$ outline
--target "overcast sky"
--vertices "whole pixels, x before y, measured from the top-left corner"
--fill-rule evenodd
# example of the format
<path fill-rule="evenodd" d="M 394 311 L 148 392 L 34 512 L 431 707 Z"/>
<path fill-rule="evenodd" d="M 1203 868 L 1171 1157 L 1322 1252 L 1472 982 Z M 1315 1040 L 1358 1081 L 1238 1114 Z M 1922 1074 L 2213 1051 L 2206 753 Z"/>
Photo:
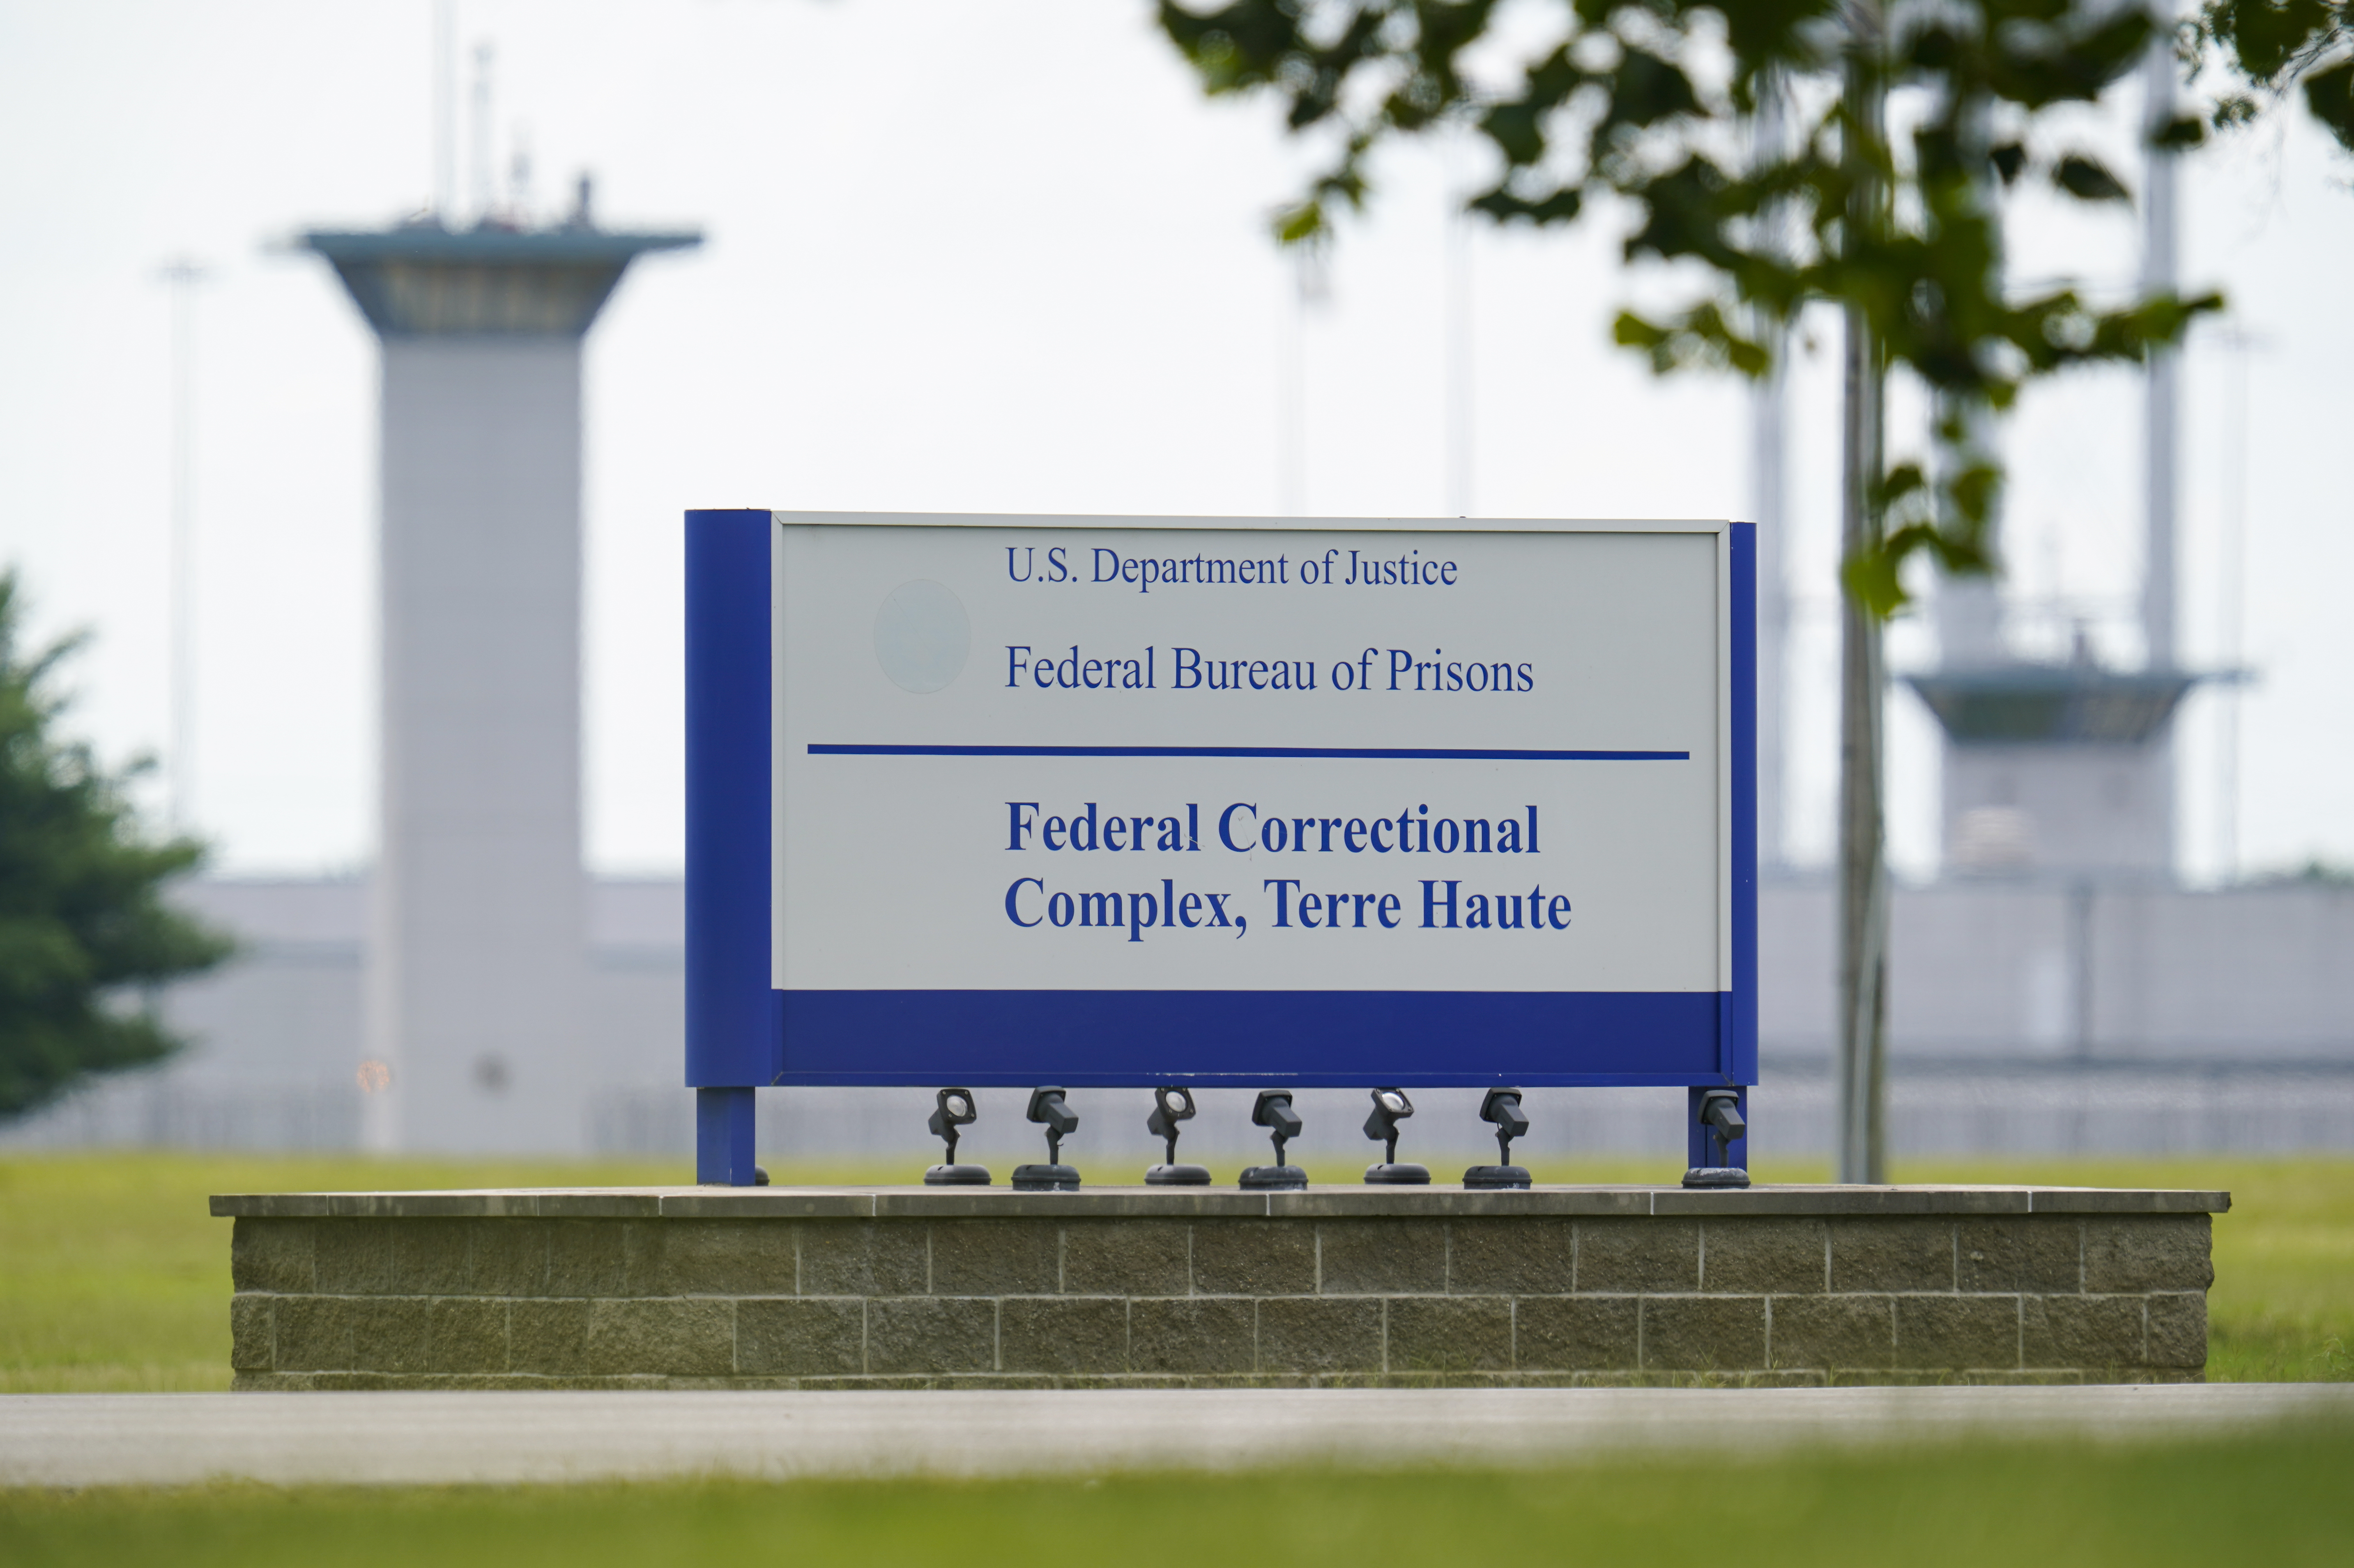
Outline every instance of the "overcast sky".
<path fill-rule="evenodd" d="M 1204 102 L 1138 0 L 713 0 L 679 4 L 459 0 L 460 41 L 493 43 L 496 166 L 528 147 L 534 206 L 552 213 L 589 169 L 608 223 L 703 228 L 703 250 L 640 264 L 589 340 L 587 406 L 588 856 L 603 870 L 673 871 L 681 862 L 679 513 L 687 506 L 1263 515 L 1281 510 L 1280 390 L 1294 286 L 1263 225 L 1302 166 L 1265 108 Z M 283 248 L 305 226 L 383 224 L 426 206 L 433 182 L 433 5 L 427 0 L 371 5 L 4 3 L 0 32 L 0 559 L 22 570 L 38 633 L 90 627 L 73 723 L 113 758 L 165 745 L 171 403 L 168 258 L 189 254 L 212 269 L 196 306 L 196 700 L 190 794 L 226 871 L 304 873 L 365 864 L 372 838 L 375 344 L 324 265 Z M 2224 288 L 2246 350 L 2209 330 L 2189 354 L 2182 633 L 2191 660 L 2217 661 L 2223 534 L 2244 431 L 2247 603 L 2240 842 L 2248 866 L 2354 858 L 2352 500 L 2348 484 L 2354 165 L 2286 122 L 2200 157 L 2186 184 L 2186 281 Z M 1748 515 L 1743 392 L 1722 380 L 1656 381 L 1606 340 L 1609 317 L 1633 293 L 1606 221 L 1569 235 L 1476 233 L 1467 241 L 1474 514 L 1564 517 Z M 1392 160 L 1375 214 L 1348 230 L 1303 336 L 1305 509 L 1313 515 L 1435 514 L 1447 509 L 1447 196 L 1477 171 L 1416 149 Z M 2139 397 L 2131 376 L 2098 373 L 2033 398 L 2005 436 L 2014 468 L 2009 550 L 2020 592 L 2091 617 L 2108 657 L 2138 658 L 2128 610 L 2140 577 Z M 1830 849 L 1836 323 L 1814 323 L 1792 382 L 1791 575 L 1807 617 L 1792 662 L 1794 849 L 1822 859 Z M 2011 233 L 2020 272 L 2115 285 L 2133 272 L 2134 223 L 2029 206 Z M 1897 863 L 1920 874 L 1935 860 L 1935 745 L 1927 717 L 1906 694 L 1892 698 Z M 2202 876 L 2220 864 L 2218 697 L 2197 697 L 2182 726 L 2184 858 Z M 2132 91 L 2080 131 L 2123 148 Z M 1935 643 L 1917 622 L 1895 636 L 1898 663 L 1929 662 Z"/>

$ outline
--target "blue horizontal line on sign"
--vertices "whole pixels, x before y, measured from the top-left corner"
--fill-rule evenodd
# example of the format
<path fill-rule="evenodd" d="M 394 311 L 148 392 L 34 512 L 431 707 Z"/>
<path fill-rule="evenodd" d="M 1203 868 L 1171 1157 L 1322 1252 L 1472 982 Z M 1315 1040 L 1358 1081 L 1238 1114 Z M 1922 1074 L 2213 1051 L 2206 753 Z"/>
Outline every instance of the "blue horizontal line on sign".
<path fill-rule="evenodd" d="M 914 757 L 1312 758 L 1512 761 L 1652 761 L 1690 760 L 1689 751 L 1498 749 L 1404 747 L 1298 747 L 972 745 L 936 744 L 811 744 L 806 748 L 811 756 L 896 756 Z"/>
<path fill-rule="evenodd" d="M 1728 1082 L 1720 1055 L 1722 992 L 1068 990 L 786 990 L 778 991 L 782 1085 L 837 1085 L 1134 1086 L 1167 1083 L 1231 1086 L 1714 1085 Z"/>

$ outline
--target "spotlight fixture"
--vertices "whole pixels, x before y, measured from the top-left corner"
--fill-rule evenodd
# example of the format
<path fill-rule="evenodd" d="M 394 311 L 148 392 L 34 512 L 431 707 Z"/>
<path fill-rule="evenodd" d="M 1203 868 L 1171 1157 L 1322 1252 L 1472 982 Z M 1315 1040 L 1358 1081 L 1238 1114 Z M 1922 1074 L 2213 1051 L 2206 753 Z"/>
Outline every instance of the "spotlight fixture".
<path fill-rule="evenodd" d="M 1712 1162 L 1687 1170 L 1681 1184 L 1688 1188 L 1746 1188 L 1751 1184 L 1748 1171 L 1733 1163 L 1730 1146 L 1745 1138 L 1745 1120 L 1741 1110 L 1739 1091 L 1728 1087 L 1702 1090 L 1694 1107 L 1702 1136 L 1704 1153 Z"/>
<path fill-rule="evenodd" d="M 1165 1162 L 1150 1167 L 1145 1177 L 1147 1185 L 1208 1185 L 1212 1177 L 1203 1165 L 1177 1163 L 1176 1150 L 1181 1122 L 1193 1118 L 1197 1112 L 1189 1088 L 1165 1085 L 1153 1090 L 1154 1109 L 1147 1120 L 1148 1131 L 1165 1140 Z"/>
<path fill-rule="evenodd" d="M 1402 1090 L 1394 1088 L 1377 1088 L 1372 1091 L 1373 1110 L 1363 1128 L 1368 1139 L 1385 1142 L 1384 1160 L 1367 1168 L 1363 1181 L 1370 1184 L 1427 1185 L 1430 1180 L 1428 1169 L 1419 1164 L 1399 1164 L 1395 1160 L 1399 1123 L 1414 1115 L 1414 1107 Z"/>
<path fill-rule="evenodd" d="M 926 1185 L 990 1185 L 991 1174 L 984 1166 L 957 1163 L 957 1150 L 960 1128 L 977 1120 L 977 1103 L 969 1088 L 950 1087 L 938 1091 L 936 1108 L 927 1122 L 931 1135 L 946 1141 L 945 1162 L 929 1167 L 923 1177 Z"/>
<path fill-rule="evenodd" d="M 1252 1124 L 1270 1129 L 1275 1157 L 1274 1166 L 1251 1166 L 1242 1171 L 1239 1186 L 1253 1190 L 1302 1190 L 1308 1186 L 1308 1175 L 1302 1168 L 1286 1162 L 1286 1145 L 1304 1130 L 1304 1121 L 1294 1107 L 1291 1090 L 1266 1090 L 1258 1092 L 1252 1114 Z"/>
<path fill-rule="evenodd" d="M 1479 1110 L 1480 1119 L 1494 1125 L 1500 1150 L 1499 1164 L 1473 1166 L 1466 1171 L 1462 1183 L 1468 1190 L 1524 1190 L 1532 1187 L 1531 1172 L 1511 1161 L 1511 1145 L 1513 1139 L 1526 1135 L 1531 1125 L 1522 1107 L 1522 1092 L 1515 1088 L 1490 1088 L 1484 1095 Z"/>
<path fill-rule="evenodd" d="M 1080 1186 L 1080 1176 L 1076 1170 L 1061 1162 L 1060 1141 L 1077 1128 L 1079 1118 L 1066 1105 L 1064 1089 L 1057 1086 L 1034 1088 L 1027 1108 L 1027 1119 L 1044 1128 L 1050 1159 L 1046 1164 L 1022 1164 L 1014 1169 L 1012 1184 L 1018 1191 L 1077 1191 Z"/>

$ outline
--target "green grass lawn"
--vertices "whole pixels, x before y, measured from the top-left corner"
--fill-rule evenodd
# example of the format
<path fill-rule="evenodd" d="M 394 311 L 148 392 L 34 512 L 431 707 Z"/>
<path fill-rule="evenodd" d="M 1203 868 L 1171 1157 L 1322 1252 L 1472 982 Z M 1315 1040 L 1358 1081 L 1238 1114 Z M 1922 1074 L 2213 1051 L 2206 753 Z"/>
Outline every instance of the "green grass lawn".
<path fill-rule="evenodd" d="M 0 1159 L 0 1392 L 220 1389 L 228 1385 L 228 1222 L 209 1218 L 205 1199 L 216 1192 L 682 1181 L 685 1173 L 673 1162 L 374 1161 L 348 1157 L 270 1158 L 134 1152 Z M 2349 1379 L 2354 1367 L 2354 1159 L 2240 1159 L 2125 1161 L 1991 1160 L 1910 1164 L 1896 1171 L 1899 1181 L 2034 1181 L 2075 1184 L 2223 1188 L 2234 1193 L 2234 1209 L 2215 1222 L 2216 1283 L 2211 1295 L 2211 1380 Z M 1658 1161 L 1564 1161 L 1536 1168 L 1542 1181 L 1619 1181 L 1666 1180 Z M 914 1168 L 775 1165 L 779 1182 L 907 1181 Z M 1760 1165 L 1761 1180 L 1823 1180 L 1819 1164 Z M 1357 1168 L 1310 1164 L 1318 1180 L 1353 1181 Z"/>
<path fill-rule="evenodd" d="M 2026 1442 L 1781 1455 L 1759 1460 L 1635 1456 L 1525 1471 L 1278 1471 L 1215 1478 L 1139 1475 L 1076 1481 L 740 1483 L 380 1490 L 218 1487 L 164 1491 L 0 1492 L 0 1560 L 14 1568 L 165 1562 L 181 1568 L 399 1564 L 661 1568 L 732 1564 L 922 1564 L 931 1568 L 1069 1568 L 1230 1563 L 1279 1568 L 1738 1563 L 1747 1568 L 2066 1563 L 2072 1568 L 2345 1563 L 2354 1534 L 2354 1430 L 2342 1427 L 2193 1444 L 2115 1447 Z"/>

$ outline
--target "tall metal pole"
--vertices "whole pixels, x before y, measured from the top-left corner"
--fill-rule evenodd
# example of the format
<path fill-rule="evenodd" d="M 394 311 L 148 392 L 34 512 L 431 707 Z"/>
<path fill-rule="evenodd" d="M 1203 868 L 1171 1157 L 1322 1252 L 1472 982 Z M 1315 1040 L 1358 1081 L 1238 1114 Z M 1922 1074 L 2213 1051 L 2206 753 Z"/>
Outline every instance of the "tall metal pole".
<path fill-rule="evenodd" d="M 2246 502 L 2249 441 L 2249 355 L 2255 340 L 2243 329 L 2228 329 L 2221 338 L 2227 353 L 2226 413 L 2221 530 L 2219 551 L 2219 650 L 2228 683 L 2221 694 L 2218 804 L 2221 872 L 2225 884 L 2236 884 L 2240 877 L 2241 668 L 2243 656 Z"/>
<path fill-rule="evenodd" d="M 1841 594 L 1841 712 L 1839 876 L 1839 1180 L 1876 1184 L 1885 1181 L 1884 1092 L 1889 892 L 1885 852 L 1883 749 L 1884 673 L 1881 622 L 1866 605 Z M 1881 524 L 1873 494 L 1884 466 L 1884 355 L 1861 306 L 1848 305 L 1845 336 L 1842 514 L 1842 555 L 1850 559 L 1879 543 Z M 1848 156 L 1855 167 L 1884 139 L 1885 89 L 1880 57 L 1884 43 L 1878 0 L 1853 0 L 1848 9 L 1850 55 L 1846 89 L 1850 125 Z M 1876 179 L 1862 181 L 1849 218 L 1859 230 L 1875 230 L 1884 222 L 1886 192 Z"/>
<path fill-rule="evenodd" d="M 433 53 L 434 117 L 432 210 L 444 225 L 455 228 L 457 205 L 457 81 L 455 0 L 436 0 L 434 10 Z"/>
<path fill-rule="evenodd" d="M 2146 448 L 2147 554 L 2141 610 L 2147 663 L 2152 670 L 2170 669 L 2176 664 L 2177 495 L 2180 355 L 2173 348 L 2159 348 L 2150 353 L 2147 366 Z M 2171 291 L 2178 285 L 2178 170 L 2174 154 L 2152 145 L 2147 157 L 2142 207 L 2144 217 L 2143 291 Z M 2176 65 L 2170 32 L 2161 34 L 2145 61 L 2145 130 L 2153 132 L 2172 120 L 2176 106 Z"/>
<path fill-rule="evenodd" d="M 493 46 L 485 40 L 475 46 L 472 119 L 472 191 L 473 220 L 478 224 L 487 220 L 498 207 L 493 168 L 493 131 L 492 122 Z"/>
<path fill-rule="evenodd" d="M 1284 302 L 1278 351 L 1276 484 L 1278 514 L 1288 516 L 1303 516 L 1305 508 L 1305 422 L 1304 368 L 1306 325 L 1304 260 L 1295 256 L 1288 258 L 1292 270 Z"/>
<path fill-rule="evenodd" d="M 1278 397 L 1278 491 L 1279 513 L 1289 517 L 1307 515 L 1307 344 L 1310 308 L 1324 299 L 1326 291 L 1322 254 L 1313 241 L 1292 247 L 1288 257 L 1293 268 L 1290 294 L 1279 353 Z"/>
<path fill-rule="evenodd" d="M 1462 208 L 1461 179 L 1458 175 L 1459 138 L 1450 134 L 1445 144 L 1446 196 L 1447 203 L 1444 260 L 1445 318 L 1444 323 L 1446 448 L 1445 514 L 1460 518 L 1473 514 L 1474 403 L 1471 268 L 1471 226 Z"/>
<path fill-rule="evenodd" d="M 1789 611 L 1786 577 L 1787 486 L 1787 354 L 1789 337 L 1787 323 L 1764 322 L 1759 324 L 1772 352 L 1772 367 L 1750 387 L 1751 519 L 1756 526 L 1756 779 L 1758 860 L 1766 868 L 1780 867 L 1786 861 L 1783 824 L 1786 761 L 1786 667 Z M 1776 76 L 1762 83 L 1755 122 L 1755 160 L 1761 165 L 1777 160 L 1784 153 L 1787 88 Z M 1778 254 L 1787 250 L 1788 225 L 1786 213 L 1766 214 L 1769 244 Z"/>
<path fill-rule="evenodd" d="M 169 823 L 175 832 L 186 832 L 193 823 L 195 798 L 193 763 L 195 673 L 195 529 L 193 480 L 194 312 L 196 288 L 209 276 L 207 268 L 185 256 L 164 265 L 160 274 L 172 290 L 172 415 L 171 496 L 167 566 L 169 683 L 165 778 Z"/>

